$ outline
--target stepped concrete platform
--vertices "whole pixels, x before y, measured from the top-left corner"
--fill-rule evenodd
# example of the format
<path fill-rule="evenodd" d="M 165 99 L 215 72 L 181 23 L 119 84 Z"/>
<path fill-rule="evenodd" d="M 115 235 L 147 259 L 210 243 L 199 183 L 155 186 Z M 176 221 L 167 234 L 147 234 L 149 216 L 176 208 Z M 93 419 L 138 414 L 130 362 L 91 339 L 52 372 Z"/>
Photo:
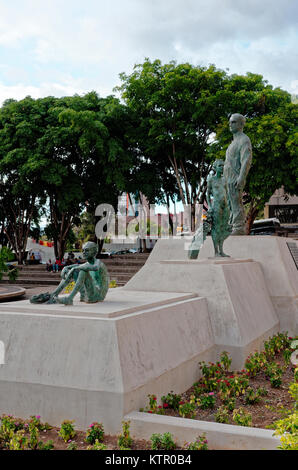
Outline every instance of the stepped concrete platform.
<path fill-rule="evenodd" d="M 93 421 L 103 422 L 107 432 L 116 433 L 121 429 L 121 421 L 126 414 L 145 405 L 149 393 L 165 394 L 174 389 L 182 392 L 196 380 L 199 372 L 198 361 L 203 360 L 214 360 L 214 341 L 206 301 L 193 293 L 142 292 L 125 291 L 121 288 L 110 289 L 104 302 L 93 304 L 83 304 L 76 300 L 73 306 L 55 305 L 32 305 L 28 300 L 17 302 L 0 304 L 0 342 L 3 346 L 5 354 L 4 364 L 0 365 L 0 413 L 9 413 L 24 418 L 34 414 L 41 414 L 43 419 L 54 425 L 59 425 L 63 419 L 74 419 L 78 428 L 85 429 Z"/>
<path fill-rule="evenodd" d="M 268 294 L 278 317 L 281 331 L 288 331 L 290 335 L 298 334 L 298 260 L 294 258 L 294 250 L 290 250 L 289 243 L 294 243 L 298 250 L 298 243 L 292 239 L 288 241 L 285 237 L 267 236 L 231 236 L 225 241 L 224 248 L 226 253 L 232 257 L 224 261 L 214 261 L 214 266 L 222 264 L 226 273 L 232 268 L 227 267 L 232 260 L 246 260 L 250 259 L 259 264 L 263 278 L 261 284 Z M 186 290 L 191 291 L 207 297 L 209 303 L 213 304 L 215 297 L 220 302 L 220 293 L 217 284 L 213 285 L 213 277 L 209 267 L 210 277 L 204 275 L 204 268 L 199 267 L 202 263 L 208 266 L 208 258 L 213 256 L 214 252 L 211 237 L 208 237 L 201 250 L 197 260 L 188 260 L 187 253 L 192 237 L 185 237 L 171 240 L 162 239 L 158 241 L 145 266 L 126 284 L 125 288 L 137 289 L 145 285 L 148 290 L 155 290 L 161 285 L 167 291 Z M 251 296 L 255 297 L 255 292 L 249 287 L 255 284 L 255 278 L 243 277 L 242 268 L 235 266 L 235 274 L 231 278 L 230 283 L 238 284 L 238 296 L 242 301 L 243 309 L 246 305 L 246 293 L 251 291 Z M 183 271 L 183 275 L 178 263 L 176 268 L 174 260 L 188 262 L 190 268 Z M 240 290 L 240 281 L 237 277 L 242 276 L 243 281 Z M 163 261 L 170 261 L 174 263 L 166 266 Z M 262 316 L 262 310 L 259 306 L 258 311 Z M 218 303 L 218 308 L 222 307 Z"/>
<path fill-rule="evenodd" d="M 80 303 L 77 296 L 73 306 L 55 305 L 31 305 L 28 300 L 0 304 L 0 341 L 5 351 L 5 361 L 0 367 L 0 413 L 10 413 L 23 418 L 37 413 L 53 425 L 59 425 L 63 419 L 75 419 L 78 428 L 85 429 L 93 421 L 103 422 L 107 433 L 120 432 L 122 417 L 146 405 L 148 394 L 155 393 L 158 398 L 172 390 L 176 393 L 183 393 L 200 377 L 199 361 L 216 361 L 223 350 L 230 352 L 233 369 L 241 369 L 248 354 L 262 347 L 263 342 L 282 328 L 289 330 L 295 325 L 298 283 L 295 261 L 287 246 L 275 237 L 229 237 L 224 250 L 233 257 L 225 259 L 210 259 L 210 239 L 205 245 L 198 260 L 188 260 L 185 239 L 159 240 L 144 266 L 122 287 L 110 289 L 104 302 L 93 304 Z"/>

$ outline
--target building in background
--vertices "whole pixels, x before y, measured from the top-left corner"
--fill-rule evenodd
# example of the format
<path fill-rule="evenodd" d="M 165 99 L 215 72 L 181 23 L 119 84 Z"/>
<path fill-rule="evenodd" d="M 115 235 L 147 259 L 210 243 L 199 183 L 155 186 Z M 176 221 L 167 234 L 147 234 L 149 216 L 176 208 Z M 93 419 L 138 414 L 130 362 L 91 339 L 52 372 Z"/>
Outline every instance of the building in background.
<path fill-rule="evenodd" d="M 277 218 L 282 225 L 293 226 L 298 225 L 298 196 L 287 196 L 282 188 L 275 192 L 268 202 L 265 206 L 264 213 L 264 218 Z"/>

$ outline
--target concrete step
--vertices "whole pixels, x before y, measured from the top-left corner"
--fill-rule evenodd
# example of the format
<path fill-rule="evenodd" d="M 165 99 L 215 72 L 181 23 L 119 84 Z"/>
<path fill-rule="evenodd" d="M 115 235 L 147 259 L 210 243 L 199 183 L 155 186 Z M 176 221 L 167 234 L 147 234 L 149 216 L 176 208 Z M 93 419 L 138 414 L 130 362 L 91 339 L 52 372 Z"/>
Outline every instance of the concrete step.
<path fill-rule="evenodd" d="M 57 280 L 52 278 L 53 279 L 46 278 L 42 279 L 38 278 L 39 279 L 33 278 L 28 278 L 18 279 L 14 281 L 10 281 L 9 279 L 5 278 L 3 278 L 0 283 L 1 284 L 22 285 L 32 285 L 30 284 L 39 285 L 55 285 L 59 284 L 60 280 L 58 278 Z"/>
<path fill-rule="evenodd" d="M 105 264 L 108 270 L 111 280 L 115 280 L 118 286 L 123 286 L 138 272 L 145 263 L 149 255 L 149 254 L 128 254 L 124 255 L 118 255 L 105 259 L 101 259 Z M 1 283 L 18 285 L 23 287 L 34 286 L 34 287 L 47 285 L 51 286 L 58 285 L 61 280 L 61 270 L 58 273 L 48 272 L 44 264 L 39 264 L 37 265 L 26 265 L 18 266 L 19 274 L 16 281 L 10 281 L 7 276 L 3 276 Z"/>
<path fill-rule="evenodd" d="M 56 277 L 60 279 L 61 277 L 61 270 L 57 273 L 52 272 L 48 272 L 46 269 L 40 270 L 32 270 L 22 269 L 20 270 L 19 271 L 18 278 L 31 277 L 39 277 L 43 278 L 45 277 L 49 278 L 54 278 Z M 122 272 L 134 274 L 144 265 L 131 266 L 127 266 L 124 264 L 110 264 L 106 266 L 108 270 L 109 274 L 111 272 Z"/>

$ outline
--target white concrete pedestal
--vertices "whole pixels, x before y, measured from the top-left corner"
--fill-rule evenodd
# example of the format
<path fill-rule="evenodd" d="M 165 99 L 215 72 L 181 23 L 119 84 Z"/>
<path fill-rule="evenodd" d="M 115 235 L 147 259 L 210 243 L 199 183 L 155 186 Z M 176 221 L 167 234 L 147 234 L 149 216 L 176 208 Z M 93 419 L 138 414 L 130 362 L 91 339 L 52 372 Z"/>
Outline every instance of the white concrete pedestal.
<path fill-rule="evenodd" d="M 199 361 L 215 361 L 224 349 L 231 354 L 233 369 L 241 369 L 248 354 L 262 347 L 263 342 L 278 331 L 287 331 L 293 335 L 297 326 L 298 271 L 284 239 L 273 237 L 230 237 L 225 244 L 225 250 L 233 258 L 219 259 L 207 259 L 213 254 L 211 240 L 207 240 L 198 260 L 188 260 L 186 239 L 160 240 L 142 269 L 122 288 L 110 289 L 104 302 L 96 304 L 84 304 L 77 301 L 73 306 L 53 305 L 32 305 L 27 301 L 0 303 L 0 344 L 5 360 L 0 362 L 0 413 L 10 413 L 23 419 L 38 413 L 51 424 L 58 425 L 65 419 L 74 419 L 78 428 L 85 429 L 92 421 L 101 421 L 108 433 L 119 433 L 123 416 L 148 404 L 147 394 L 155 393 L 158 397 L 172 390 L 178 393 L 186 391 L 199 377 Z"/>
<path fill-rule="evenodd" d="M 38 414 L 53 425 L 60 425 L 64 419 L 74 419 L 79 429 L 86 429 L 92 421 L 103 422 L 106 432 L 115 433 L 121 431 L 121 421 L 124 415 L 145 406 L 148 394 L 154 393 L 161 395 L 173 390 L 181 393 L 197 379 L 199 372 L 198 361 L 203 360 L 214 360 L 214 341 L 206 301 L 193 294 L 124 291 L 122 287 L 109 291 L 105 301 L 99 304 L 82 304 L 76 301 L 73 307 L 58 305 L 31 305 L 28 300 L 0 305 L 0 339 L 5 349 L 5 363 L 0 366 L 0 413 L 10 413 L 18 417 L 27 418 L 33 414 Z"/>
<path fill-rule="evenodd" d="M 147 263 L 123 289 L 127 290 L 132 289 L 136 290 L 146 288 L 150 291 L 156 291 L 161 284 L 167 292 L 188 291 L 196 293 L 207 300 L 208 310 L 214 336 L 215 348 L 218 354 L 225 350 L 231 354 L 232 360 L 232 367 L 236 369 L 242 368 L 249 353 L 260 348 L 263 344 L 264 340 L 276 333 L 279 328 L 279 321 L 268 292 L 260 264 L 251 260 L 226 259 L 184 260 L 168 260 Z"/>
<path fill-rule="evenodd" d="M 282 237 L 270 236 L 231 236 L 224 242 L 224 251 L 234 259 L 244 260 L 250 259 L 259 263 L 261 267 L 265 284 L 276 313 L 280 323 L 280 331 L 286 331 L 293 336 L 298 334 L 298 270 L 288 247 L 288 243 L 296 243 L 298 248 L 298 243 L 293 240 Z M 148 271 L 155 272 L 157 264 L 163 260 L 174 260 L 187 261 L 187 251 L 192 237 L 182 237 L 179 239 L 160 239 L 151 254 L 145 266 L 126 284 L 125 288 L 135 289 L 135 282 L 140 283 L 140 278 L 143 278 L 144 285 L 146 285 L 148 276 Z M 214 255 L 214 251 L 211 237 L 208 236 L 200 252 L 198 260 L 191 260 L 194 264 L 206 260 Z M 188 286 L 188 277 L 186 282 L 182 279 L 176 281 L 176 285 L 182 285 L 182 291 Z M 243 288 L 246 289 L 245 281 L 242 282 Z M 198 287 L 194 292 L 201 292 Z"/>

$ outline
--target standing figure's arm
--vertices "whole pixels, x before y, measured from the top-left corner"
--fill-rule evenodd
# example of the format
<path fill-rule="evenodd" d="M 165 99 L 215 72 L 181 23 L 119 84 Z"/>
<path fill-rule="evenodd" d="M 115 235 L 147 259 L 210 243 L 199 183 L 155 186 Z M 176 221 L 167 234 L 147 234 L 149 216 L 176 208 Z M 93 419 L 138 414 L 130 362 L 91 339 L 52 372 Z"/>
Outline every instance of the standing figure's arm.
<path fill-rule="evenodd" d="M 243 189 L 244 185 L 245 187 L 246 178 L 250 168 L 252 160 L 252 149 L 251 142 L 249 138 L 247 138 L 242 144 L 240 152 L 240 161 L 241 165 L 240 172 L 239 176 L 237 180 L 237 187 Z"/>

